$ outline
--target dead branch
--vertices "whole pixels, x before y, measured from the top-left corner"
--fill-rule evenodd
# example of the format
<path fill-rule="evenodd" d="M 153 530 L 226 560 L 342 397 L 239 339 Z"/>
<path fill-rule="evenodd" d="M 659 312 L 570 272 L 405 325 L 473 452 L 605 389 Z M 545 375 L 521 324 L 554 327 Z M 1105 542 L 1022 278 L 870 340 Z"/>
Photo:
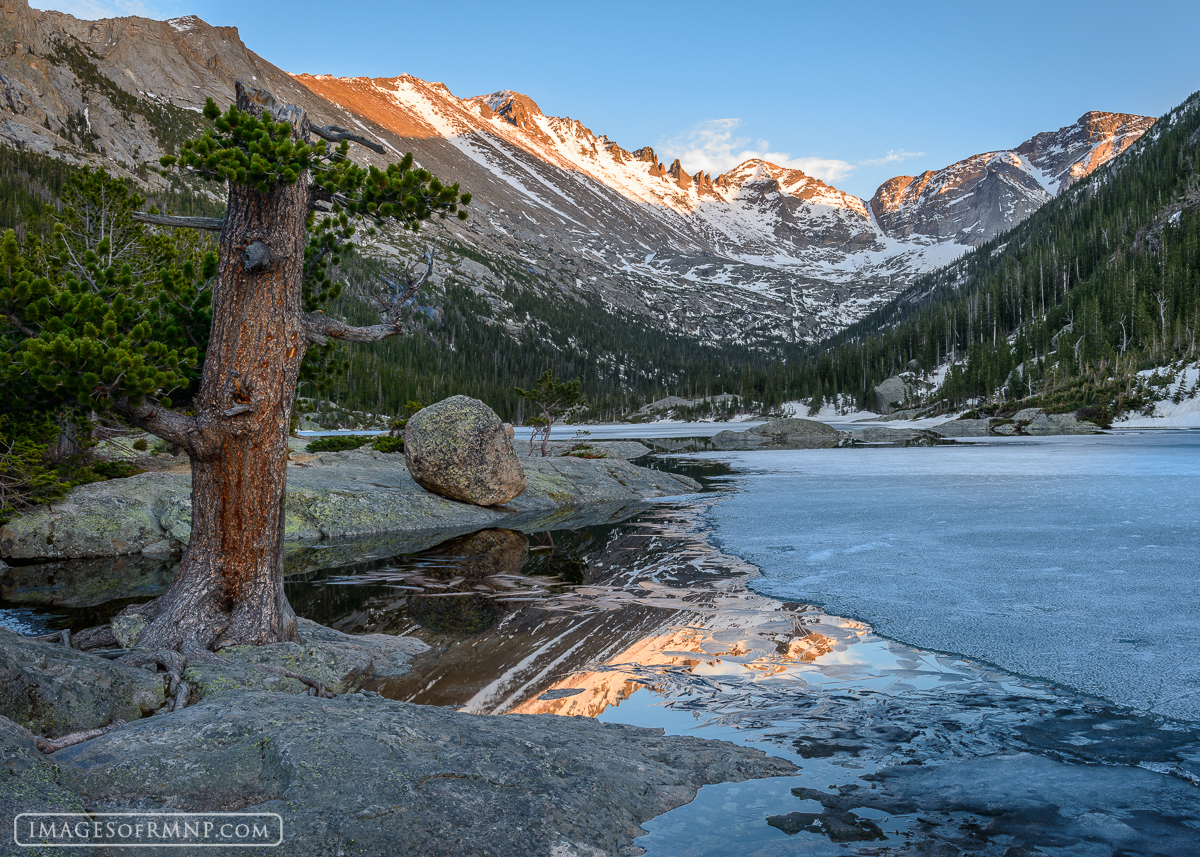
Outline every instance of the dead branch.
<path fill-rule="evenodd" d="M 312 133 L 330 142 L 337 142 L 348 141 L 360 144 L 382 155 L 386 153 L 383 146 L 369 139 L 336 125 L 322 126 L 311 125 L 310 129 Z"/>
<path fill-rule="evenodd" d="M 70 631 L 65 629 L 64 630 L 41 635 L 32 636 L 28 638 L 41 642 L 60 643 L 66 647 L 70 648 Z"/>
<path fill-rule="evenodd" d="M 134 221 L 166 226 L 195 229 L 220 232 L 223 228 L 225 221 L 221 218 L 216 218 L 192 216 L 178 216 L 151 214 L 146 212 L 136 211 L 131 215 Z"/>
<path fill-rule="evenodd" d="M 49 754 L 61 749 L 93 739 L 125 724 L 124 720 L 115 720 L 108 726 L 71 733 L 55 739 L 48 739 L 34 736 L 34 743 L 42 753 Z"/>
<path fill-rule="evenodd" d="M 104 625 L 83 630 L 73 636 L 72 643 L 73 647 L 82 651 L 102 650 L 111 649 L 117 646 L 118 642 L 109 625 Z"/>
<path fill-rule="evenodd" d="M 305 317 L 305 334 L 310 343 L 323 344 L 330 339 L 349 342 L 368 343 L 407 333 L 410 328 L 405 319 L 405 306 L 416 296 L 432 274 L 436 250 L 436 240 L 424 257 L 425 264 L 423 272 L 418 273 L 410 266 L 406 267 L 403 276 L 395 282 L 388 282 L 386 290 L 374 296 L 384 318 L 381 324 L 362 327 L 353 326 L 319 312 L 307 313 Z"/>
<path fill-rule="evenodd" d="M 6 318 L 19 332 L 28 337 L 35 338 L 39 335 L 38 331 L 25 324 L 15 315 L 11 313 L 2 313 L 0 317 Z"/>
<path fill-rule="evenodd" d="M 114 410 L 127 418 L 138 428 L 190 451 L 194 448 L 195 435 L 200 432 L 200 426 L 196 418 L 184 415 L 146 400 L 135 406 L 126 398 L 116 403 Z"/>

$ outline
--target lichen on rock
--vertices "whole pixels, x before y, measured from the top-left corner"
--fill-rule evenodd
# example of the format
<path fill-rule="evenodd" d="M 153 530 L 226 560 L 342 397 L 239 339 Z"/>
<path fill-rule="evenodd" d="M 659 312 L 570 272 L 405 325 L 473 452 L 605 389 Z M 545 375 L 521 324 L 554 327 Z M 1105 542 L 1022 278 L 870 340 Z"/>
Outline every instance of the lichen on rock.
<path fill-rule="evenodd" d="M 421 410 L 410 419 L 405 430 L 405 459 L 414 480 L 428 490 L 449 498 L 482 506 L 502 505 L 520 494 L 526 489 L 526 477 L 503 424 L 493 410 L 479 400 L 460 395 L 448 398 Z"/>

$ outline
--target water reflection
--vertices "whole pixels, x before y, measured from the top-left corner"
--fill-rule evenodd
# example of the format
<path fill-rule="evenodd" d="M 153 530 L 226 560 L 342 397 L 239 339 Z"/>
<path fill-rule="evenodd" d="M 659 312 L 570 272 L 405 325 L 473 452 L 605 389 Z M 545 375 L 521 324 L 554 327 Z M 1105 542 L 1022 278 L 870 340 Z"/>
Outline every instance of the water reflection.
<path fill-rule="evenodd" d="M 710 499 L 646 512 L 622 523 L 532 535 L 522 569 L 470 575 L 461 570 L 492 547 L 511 562 L 520 554 L 506 535 L 489 533 L 478 548 L 454 547 L 425 553 L 412 569 L 392 559 L 388 567 L 340 573 L 342 589 L 392 585 L 420 586 L 399 598 L 430 598 L 434 583 L 465 593 L 473 579 L 492 589 L 472 596 L 497 604 L 494 623 L 431 624 L 408 608 L 382 612 L 384 593 L 355 613 L 355 627 L 416 634 L 431 645 L 410 674 L 374 688 L 391 697 L 491 714 L 548 713 L 630 722 L 757 745 L 798 762 L 798 777 L 704 788 L 695 802 L 647 823 L 648 835 L 637 842 L 649 855 L 836 854 L 855 842 L 875 855 L 899 855 L 918 842 L 929 853 L 1017 854 L 1057 848 L 1071 854 L 1200 853 L 1200 813 L 1195 790 L 1200 764 L 1200 735 L 1190 727 L 1112 709 L 957 657 L 919 650 L 879 638 L 864 624 L 828 615 L 809 605 L 774 601 L 747 588 L 756 569 L 715 549 L 702 521 Z M 572 578 L 551 574 L 557 557 L 568 557 Z M 345 581 L 355 576 L 374 581 L 349 588 Z M 502 590 L 492 582 L 499 576 L 513 586 Z M 340 588 L 311 581 L 315 590 Z"/>

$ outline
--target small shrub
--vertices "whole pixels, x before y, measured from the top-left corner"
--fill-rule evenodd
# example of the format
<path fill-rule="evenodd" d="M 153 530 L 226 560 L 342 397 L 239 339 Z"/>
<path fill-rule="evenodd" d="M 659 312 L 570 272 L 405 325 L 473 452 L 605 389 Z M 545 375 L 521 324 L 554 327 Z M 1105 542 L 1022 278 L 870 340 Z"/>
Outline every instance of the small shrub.
<path fill-rule="evenodd" d="M 360 448 L 371 440 L 371 436 L 359 435 L 333 435 L 316 438 L 307 445 L 306 450 L 311 453 L 322 452 L 333 452 L 348 451 Z"/>
<path fill-rule="evenodd" d="M 589 444 L 576 444 L 566 455 L 572 457 L 587 459 L 602 459 L 607 457 L 606 453 L 601 450 L 596 449 Z"/>
<path fill-rule="evenodd" d="M 148 442 L 143 438 L 139 438 L 133 442 L 132 447 L 135 451 L 144 452 L 150 448 Z"/>
<path fill-rule="evenodd" d="M 91 464 L 90 469 L 105 480 L 124 478 L 141 473 L 145 471 L 125 462 L 115 461 L 98 461 Z"/>
<path fill-rule="evenodd" d="M 375 438 L 371 443 L 371 447 L 375 450 L 382 453 L 399 453 L 404 451 L 404 442 L 403 437 L 397 436 L 382 435 Z"/>
<path fill-rule="evenodd" d="M 0 523 L 5 523 L 27 508 L 56 501 L 64 497 L 73 483 L 64 480 L 47 457 L 47 447 L 22 438 L 0 449 Z"/>
<path fill-rule="evenodd" d="M 1097 406 L 1086 406 L 1076 409 L 1075 415 L 1078 420 L 1085 421 L 1089 421 L 1104 429 L 1111 428 L 1112 422 L 1112 417 L 1108 408 L 1102 405 Z"/>

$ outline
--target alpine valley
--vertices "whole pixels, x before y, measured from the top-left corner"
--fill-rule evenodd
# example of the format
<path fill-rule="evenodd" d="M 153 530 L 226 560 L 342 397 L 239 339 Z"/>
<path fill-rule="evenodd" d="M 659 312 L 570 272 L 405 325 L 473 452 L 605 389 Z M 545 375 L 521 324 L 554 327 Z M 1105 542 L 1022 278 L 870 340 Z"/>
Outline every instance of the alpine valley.
<path fill-rule="evenodd" d="M 199 112 L 207 96 L 227 105 L 236 80 L 245 80 L 305 109 L 317 121 L 353 129 L 384 143 L 386 157 L 354 146 L 355 156 L 382 163 L 411 150 L 419 164 L 462 185 L 475 196 L 469 221 L 449 226 L 439 279 L 465 285 L 487 304 L 486 314 L 515 338 L 538 317 L 514 309 L 512 287 L 587 300 L 628 321 L 702 342 L 757 347 L 818 342 L 884 305 L 925 273 L 943 266 L 1027 218 L 1035 210 L 1127 149 L 1153 125 L 1154 118 L 1096 111 L 1009 148 L 977 154 L 939 170 L 889 179 L 866 201 L 799 171 L 752 159 L 716 176 L 661 162 L 651 147 L 626 148 L 576 119 L 546 116 L 528 95 L 505 91 L 461 99 L 442 85 L 406 75 L 381 80 L 286 73 L 246 48 L 234 27 L 211 27 L 196 17 L 159 21 L 133 17 L 84 22 L 58 12 L 32 10 L 24 0 L 2 0 L 0 9 L 0 138 L 11 147 L 74 164 L 88 163 L 134 177 L 151 191 L 164 182 L 150 166 L 203 125 Z M 418 246 L 396 238 L 392 248 L 406 253 Z"/>

